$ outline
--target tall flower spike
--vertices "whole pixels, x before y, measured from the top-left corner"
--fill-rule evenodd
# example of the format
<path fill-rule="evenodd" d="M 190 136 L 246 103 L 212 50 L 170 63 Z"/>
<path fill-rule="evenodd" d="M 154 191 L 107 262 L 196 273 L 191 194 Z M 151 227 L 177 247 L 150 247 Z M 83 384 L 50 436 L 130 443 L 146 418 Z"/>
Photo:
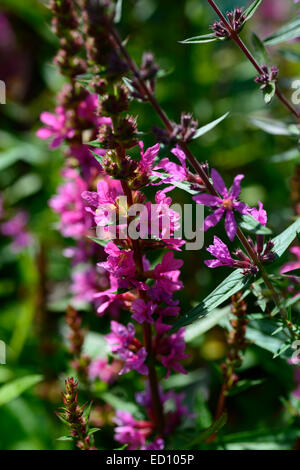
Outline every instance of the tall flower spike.
<path fill-rule="evenodd" d="M 65 380 L 65 391 L 62 395 L 64 406 L 61 412 L 56 414 L 61 418 L 63 422 L 67 423 L 70 429 L 70 433 L 79 449 L 84 450 L 98 450 L 93 445 L 93 438 L 88 433 L 88 427 L 86 418 L 83 416 L 85 405 L 79 407 L 78 400 L 78 382 L 72 377 Z"/>

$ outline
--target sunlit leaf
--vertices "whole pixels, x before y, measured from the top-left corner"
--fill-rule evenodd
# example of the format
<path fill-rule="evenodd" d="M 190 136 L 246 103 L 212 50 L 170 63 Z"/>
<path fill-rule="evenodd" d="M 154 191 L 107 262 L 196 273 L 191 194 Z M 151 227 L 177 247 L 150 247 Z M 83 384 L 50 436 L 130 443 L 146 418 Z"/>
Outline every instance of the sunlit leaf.
<path fill-rule="evenodd" d="M 19 396 L 23 393 L 28 389 L 29 389 L 38 383 L 44 378 L 40 375 L 29 375 L 15 380 L 4 385 L 0 389 L 0 406 L 1 406 L 11 401 Z"/>

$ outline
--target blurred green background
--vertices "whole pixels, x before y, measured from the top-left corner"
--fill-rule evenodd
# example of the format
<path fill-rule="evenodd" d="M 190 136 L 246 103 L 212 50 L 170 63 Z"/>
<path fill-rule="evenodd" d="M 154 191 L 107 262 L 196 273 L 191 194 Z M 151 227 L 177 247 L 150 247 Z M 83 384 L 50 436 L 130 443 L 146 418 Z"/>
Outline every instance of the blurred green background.
<path fill-rule="evenodd" d="M 49 210 L 48 201 L 61 180 L 60 171 L 64 163 L 61 150 L 50 151 L 45 143 L 34 137 L 39 125 L 39 115 L 44 110 L 52 111 L 55 106 L 55 96 L 64 81 L 51 62 L 57 48 L 57 41 L 50 30 L 50 13 L 43 3 L 36 0 L 0 0 L 0 79 L 5 81 L 7 89 L 7 103 L 0 106 L 0 188 L 6 214 L 13 216 L 17 210 L 24 209 L 30 214 L 28 228 L 36 240 L 31 247 L 16 254 L 11 249 L 9 240 L 2 236 L 0 250 L 0 339 L 7 344 L 7 365 L 0 365 L 0 387 L 24 376 L 31 377 L 32 386 L 19 395 L 13 388 L 2 398 L 0 389 L 0 449 L 70 449 L 69 443 L 56 441 L 65 431 L 54 413 L 60 404 L 60 387 L 68 369 L 63 317 L 66 304 L 62 295 L 67 289 L 70 272 L 69 262 L 60 253 L 68 245 L 55 230 L 56 216 Z M 231 110 L 230 116 L 211 132 L 193 142 L 192 147 L 198 159 L 216 167 L 230 184 L 236 173 L 245 173 L 242 198 L 253 206 L 261 199 L 270 215 L 270 225 L 276 234 L 285 228 L 293 214 L 290 202 L 290 180 L 299 161 L 296 152 L 276 164 L 271 158 L 295 147 L 295 141 L 285 136 L 270 135 L 254 127 L 249 120 L 250 115 L 289 119 L 286 110 L 275 99 L 268 107 L 264 104 L 262 95 L 254 81 L 254 69 L 231 42 L 200 45 L 181 45 L 179 40 L 206 33 L 215 16 L 204 0 L 125 0 L 122 21 L 119 27 L 123 38 L 128 37 L 128 49 L 139 64 L 143 51 L 153 51 L 159 64 L 167 73 L 157 84 L 157 98 L 172 120 L 179 121 L 181 111 L 192 111 L 201 126 Z M 263 376 L 266 380 L 265 385 L 239 396 L 230 404 L 233 413 L 232 430 L 258 429 L 280 423 L 281 397 L 286 396 L 293 386 L 291 371 L 283 360 L 272 361 L 270 353 L 253 347 L 245 364 L 245 376 L 255 378 Z M 225 351 L 223 330 L 217 328 L 190 347 L 191 358 L 186 367 L 202 371 L 198 388 L 208 398 L 213 410 L 219 386 L 219 380 L 213 361 L 221 359 Z M 210 271 L 202 264 L 206 255 L 204 249 L 199 252 L 184 252 L 183 280 L 185 287 L 180 300 L 184 312 L 214 288 L 227 273 L 226 269 Z M 250 28 L 263 38 L 295 15 L 297 10 L 292 1 L 264 1 L 256 16 L 241 34 L 250 41 Z M 281 50 L 297 51 L 297 44 L 285 44 L 270 49 L 272 62 L 279 65 L 281 86 L 289 98 L 292 92 L 289 84 L 300 75 L 299 63 L 288 60 Z M 138 116 L 139 130 L 147 131 L 159 121 L 149 106 L 133 103 L 131 113 Z M 219 0 L 223 9 L 250 4 L 246 1 Z M 92 323 L 94 331 L 101 330 L 100 322 L 92 312 L 86 312 L 86 321 Z M 177 189 L 173 194 L 173 202 L 189 203 L 189 196 Z M 193 391 L 193 400 L 200 401 L 202 396 Z M 149 132 L 146 137 L 147 144 L 153 143 L 153 138 Z M 208 232 L 205 243 L 207 247 L 213 236 Z M 43 296 L 47 296 L 48 308 L 43 308 Z M 276 3 L 286 5 L 278 13 Z M 267 5 L 274 11 L 273 15 L 268 14 Z M 125 388 L 130 382 L 124 379 Z M 222 239 L 222 229 L 218 229 Z"/>

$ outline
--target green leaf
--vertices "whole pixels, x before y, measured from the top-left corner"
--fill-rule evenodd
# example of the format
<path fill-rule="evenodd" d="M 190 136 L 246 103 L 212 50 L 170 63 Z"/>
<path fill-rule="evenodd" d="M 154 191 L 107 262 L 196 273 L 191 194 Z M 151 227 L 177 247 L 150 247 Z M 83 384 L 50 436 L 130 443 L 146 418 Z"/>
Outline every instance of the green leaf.
<path fill-rule="evenodd" d="M 99 396 L 105 402 L 109 404 L 115 409 L 127 411 L 135 415 L 139 413 L 138 406 L 134 403 L 124 400 L 124 399 L 117 396 L 110 392 L 102 392 Z"/>
<path fill-rule="evenodd" d="M 94 141 L 90 141 L 86 143 L 86 145 L 98 148 L 105 148 L 102 146 L 104 145 L 100 143 L 99 140 L 92 140 Z"/>
<path fill-rule="evenodd" d="M 234 294 L 242 290 L 250 281 L 249 277 L 244 275 L 241 269 L 237 269 L 232 273 L 210 294 L 197 306 L 195 307 L 176 322 L 170 331 L 173 332 L 177 330 L 182 327 L 192 323 L 197 320 L 205 316 L 210 312 L 215 309 Z"/>
<path fill-rule="evenodd" d="M 101 428 L 92 428 L 88 430 L 88 435 L 91 435 L 101 430 L 99 429 Z"/>
<path fill-rule="evenodd" d="M 193 135 L 193 139 L 195 139 L 205 134 L 211 130 L 215 127 L 222 121 L 231 113 L 229 112 L 227 112 L 219 118 L 197 129 L 197 130 L 194 136 Z"/>
<path fill-rule="evenodd" d="M 223 413 L 214 423 L 205 430 L 201 432 L 189 443 L 187 447 L 190 448 L 208 439 L 208 438 L 214 434 L 218 433 L 226 423 L 227 421 L 227 414 Z"/>
<path fill-rule="evenodd" d="M 264 44 L 268 46 L 274 45 L 294 39 L 300 36 L 300 18 L 297 18 L 296 20 L 289 23 L 283 26 L 276 32 L 268 37 L 264 40 Z"/>
<path fill-rule="evenodd" d="M 99 164 L 102 165 L 104 157 L 105 156 L 101 156 L 91 150 L 90 151 Z"/>
<path fill-rule="evenodd" d="M 282 54 L 285 59 L 291 62 L 299 63 L 300 61 L 300 54 L 294 51 L 290 50 L 279 50 L 280 54 Z"/>
<path fill-rule="evenodd" d="M 57 441 L 73 441 L 73 438 L 69 436 L 62 436 L 58 438 L 57 437 Z"/>
<path fill-rule="evenodd" d="M 117 0 L 116 7 L 115 5 L 115 10 L 114 23 L 119 23 L 121 21 L 122 13 L 122 6 L 123 0 Z"/>
<path fill-rule="evenodd" d="M 0 388 L 0 406 L 5 404 L 20 396 L 24 392 L 38 383 L 43 379 L 43 375 L 29 375 L 15 380 L 6 384 Z"/>
<path fill-rule="evenodd" d="M 255 33 L 252 33 L 251 38 L 252 43 L 258 60 L 261 65 L 267 64 L 269 63 L 269 59 L 268 54 L 265 48 L 264 44 L 260 39 Z"/>
<path fill-rule="evenodd" d="M 229 390 L 228 389 L 228 394 L 229 396 L 233 396 L 238 394 L 249 389 L 250 388 L 260 385 L 265 382 L 265 379 L 247 380 L 246 378 L 245 380 L 238 381 L 236 385 Z"/>
<path fill-rule="evenodd" d="M 244 14 L 246 18 L 245 21 L 247 21 L 252 17 L 259 6 L 261 4 L 262 0 L 254 0 L 252 4 L 244 11 Z"/>
<path fill-rule="evenodd" d="M 266 104 L 269 104 L 274 96 L 276 91 L 276 86 L 275 82 L 271 82 L 268 84 L 263 88 L 264 100 Z"/>
<path fill-rule="evenodd" d="M 185 336 L 185 340 L 187 343 L 192 342 L 196 339 L 219 323 L 222 318 L 230 314 L 230 307 L 227 306 L 222 309 L 216 309 L 211 312 L 211 314 L 197 321 L 191 325 L 187 325 Z"/>
<path fill-rule="evenodd" d="M 88 238 L 90 239 L 96 243 L 104 247 L 107 245 L 107 241 L 101 239 L 96 237 L 89 236 Z"/>
<path fill-rule="evenodd" d="M 291 161 L 295 160 L 299 160 L 300 154 L 298 148 L 294 147 L 293 148 L 285 152 L 278 154 L 275 155 L 270 158 L 270 161 L 273 163 L 279 163 Z"/>
<path fill-rule="evenodd" d="M 273 252 L 279 257 L 281 257 L 283 253 L 287 250 L 290 245 L 297 236 L 298 233 L 300 233 L 300 217 L 298 217 L 295 222 L 291 225 L 283 232 L 272 240 L 274 244 Z"/>
<path fill-rule="evenodd" d="M 250 116 L 250 120 L 252 124 L 268 133 L 272 135 L 284 135 L 288 136 L 299 135 L 299 129 L 294 125 L 289 125 L 281 121 L 267 118 L 251 117 Z"/>
<path fill-rule="evenodd" d="M 266 227 L 261 224 L 254 218 L 250 215 L 243 215 L 239 217 L 240 221 L 240 227 L 252 233 L 265 235 L 269 235 L 273 232 L 268 228 Z"/>
<path fill-rule="evenodd" d="M 184 44 L 192 44 L 205 43 L 217 41 L 219 38 L 216 37 L 214 33 L 209 33 L 209 34 L 192 37 L 179 42 L 179 43 Z"/>

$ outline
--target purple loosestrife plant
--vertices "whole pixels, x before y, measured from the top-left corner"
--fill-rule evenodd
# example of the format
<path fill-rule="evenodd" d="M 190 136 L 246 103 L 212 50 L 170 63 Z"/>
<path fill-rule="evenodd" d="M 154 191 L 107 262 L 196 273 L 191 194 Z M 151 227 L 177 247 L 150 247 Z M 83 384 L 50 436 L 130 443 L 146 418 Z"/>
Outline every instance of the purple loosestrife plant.
<path fill-rule="evenodd" d="M 158 69 L 151 54 L 144 55 L 139 69 L 128 53 L 115 28 L 114 22 L 115 4 L 108 0 L 80 0 L 80 18 L 72 1 L 52 0 L 51 5 L 54 29 L 60 40 L 60 48 L 55 61 L 69 81 L 59 96 L 56 114 L 42 113 L 41 120 L 46 126 L 37 132 L 41 139 L 51 139 L 51 148 L 66 144 L 65 181 L 49 204 L 60 216 L 59 229 L 63 236 L 73 238 L 74 244 L 64 252 L 72 259 L 72 285 L 70 289 L 75 298 L 92 303 L 99 316 L 111 316 L 110 332 L 105 335 L 113 360 L 103 356 L 87 365 L 89 378 L 98 377 L 110 385 L 126 373 L 139 374 L 146 385 L 145 390 L 136 400 L 144 409 L 144 421 L 123 410 L 115 410 L 115 440 L 131 449 L 162 449 L 169 434 L 173 433 L 188 413 L 181 394 L 166 393 L 158 386 L 162 378 L 168 378 L 173 371 L 182 374 L 187 373 L 182 363 L 188 356 L 185 351 L 184 326 L 192 321 L 189 314 L 179 318 L 180 308 L 175 293 L 183 288 L 179 273 L 183 262 L 174 256 L 174 251 L 180 251 L 185 241 L 174 237 L 179 225 L 179 215 L 170 207 L 172 200 L 167 194 L 179 183 L 187 184 L 198 193 L 193 200 L 214 210 L 204 221 L 204 230 L 215 227 L 224 215 L 226 232 L 231 242 L 238 240 L 241 245 L 234 253 L 216 236 L 208 250 L 216 259 L 206 261 L 207 267 L 228 266 L 242 269 L 242 279 L 262 280 L 267 291 L 266 300 L 268 307 L 281 314 L 281 326 L 293 340 L 298 335 L 297 328 L 290 319 L 279 288 L 265 266 L 280 256 L 279 241 L 265 240 L 267 216 L 260 201 L 257 210 L 239 200 L 243 175 L 237 175 L 231 188 L 227 189 L 221 176 L 215 168 L 209 172 L 207 163 L 199 163 L 189 148 L 188 142 L 198 135 L 196 120 L 190 114 L 182 113 L 179 125 L 170 120 L 155 98 L 155 86 Z M 277 79 L 277 70 L 259 66 L 240 39 L 238 34 L 248 18 L 240 8 L 223 15 L 213 1 L 208 0 L 221 19 L 212 26 L 215 38 L 233 38 L 259 72 L 258 83 L 265 87 Z M 132 99 L 151 103 L 166 129 L 153 128 L 153 132 L 159 142 L 146 149 L 140 138 L 137 119 L 130 114 L 130 103 Z M 240 272 L 236 273 L 236 286 L 220 294 L 221 302 L 212 305 L 217 306 L 243 287 Z M 156 191 L 155 206 L 146 196 L 145 188 L 168 185 Z M 276 95 L 294 116 L 298 114 L 275 85 Z M 159 160 L 160 143 L 170 146 L 172 156 Z M 161 261 L 150 264 L 148 252 L 162 249 Z M 242 226 L 246 221 L 256 236 L 256 243 L 244 234 Z M 133 222 L 142 235 L 140 239 L 127 232 L 128 222 Z M 84 444 L 84 423 L 79 412 L 74 414 L 82 433 L 78 440 Z M 129 215 L 135 204 L 144 206 L 139 215 Z M 77 403 L 76 385 L 70 392 L 72 402 Z M 211 312 L 207 309 L 199 307 L 200 317 Z M 170 412 L 167 405 L 171 399 L 176 411 Z M 163 221 L 168 219 L 170 230 L 165 230 Z M 152 222 L 156 222 L 156 234 L 152 233 Z M 178 159 L 177 164 L 172 161 L 173 155 Z"/>

